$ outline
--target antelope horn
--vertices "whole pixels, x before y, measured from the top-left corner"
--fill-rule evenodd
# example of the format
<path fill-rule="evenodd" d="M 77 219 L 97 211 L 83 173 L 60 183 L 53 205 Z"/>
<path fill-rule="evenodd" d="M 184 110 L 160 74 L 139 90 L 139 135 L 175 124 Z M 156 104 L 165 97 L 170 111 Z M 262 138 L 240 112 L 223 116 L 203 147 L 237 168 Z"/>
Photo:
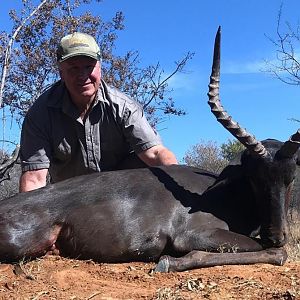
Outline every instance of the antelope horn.
<path fill-rule="evenodd" d="M 250 151 L 256 155 L 263 157 L 268 156 L 268 152 L 265 148 L 260 141 L 256 140 L 254 136 L 248 133 L 236 122 L 232 119 L 224 109 L 221 104 L 219 97 L 220 68 L 220 48 L 221 30 L 220 25 L 215 38 L 212 72 L 210 77 L 209 90 L 208 95 L 209 99 L 208 103 L 211 107 L 211 111 L 216 117 L 218 122 L 219 122 L 236 138 Z"/>
<path fill-rule="evenodd" d="M 283 144 L 276 154 L 277 156 L 278 154 L 280 158 L 292 158 L 295 153 L 296 153 L 300 146 L 300 129 L 298 129 L 296 133 L 291 136 L 290 139 Z"/>

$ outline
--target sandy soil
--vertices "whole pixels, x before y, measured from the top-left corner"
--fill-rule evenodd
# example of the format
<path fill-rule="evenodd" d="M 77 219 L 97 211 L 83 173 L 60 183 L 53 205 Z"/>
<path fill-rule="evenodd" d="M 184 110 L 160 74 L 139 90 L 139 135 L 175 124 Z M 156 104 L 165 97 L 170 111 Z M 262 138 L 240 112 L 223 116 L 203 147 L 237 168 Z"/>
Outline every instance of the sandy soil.
<path fill-rule="evenodd" d="M 300 262 L 289 262 L 281 267 L 263 264 L 247 266 L 224 266 L 200 269 L 178 273 L 152 273 L 154 264 L 135 263 L 119 264 L 98 264 L 91 261 L 83 261 L 67 259 L 56 256 L 48 256 L 37 260 L 18 265 L 0 264 L 0 299 L 29 299 L 33 300 L 42 299 L 94 299 L 174 299 L 252 299 L 300 299 Z"/>

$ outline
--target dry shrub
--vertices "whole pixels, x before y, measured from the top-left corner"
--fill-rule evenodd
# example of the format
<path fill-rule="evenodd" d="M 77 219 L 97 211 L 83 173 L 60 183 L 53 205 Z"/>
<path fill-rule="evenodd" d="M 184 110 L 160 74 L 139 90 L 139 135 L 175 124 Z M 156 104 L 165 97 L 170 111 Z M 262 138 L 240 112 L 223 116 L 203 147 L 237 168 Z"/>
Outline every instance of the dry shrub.
<path fill-rule="evenodd" d="M 294 261 L 300 261 L 300 214 L 298 210 L 294 209 L 290 211 L 289 218 L 290 234 L 289 241 L 286 247 L 289 256 L 289 260 Z"/>
<path fill-rule="evenodd" d="M 197 144 L 192 146 L 186 153 L 183 159 L 185 164 L 192 166 L 197 167 L 213 172 L 218 173 L 222 171 L 228 164 L 228 160 L 223 158 L 222 155 L 221 149 L 216 142 L 212 141 L 204 142 L 206 141 L 202 141 Z"/>

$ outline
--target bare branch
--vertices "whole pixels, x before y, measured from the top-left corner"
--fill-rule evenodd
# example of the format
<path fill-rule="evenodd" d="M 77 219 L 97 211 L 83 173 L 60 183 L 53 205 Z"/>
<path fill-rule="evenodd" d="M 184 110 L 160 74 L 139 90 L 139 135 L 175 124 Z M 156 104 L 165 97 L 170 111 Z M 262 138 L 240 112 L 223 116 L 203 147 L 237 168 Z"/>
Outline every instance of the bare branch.
<path fill-rule="evenodd" d="M 43 0 L 29 15 L 28 17 L 23 20 L 23 21 L 15 31 L 12 36 L 8 43 L 5 53 L 4 61 L 3 65 L 1 78 L 0 95 L 0 109 L 2 106 L 3 92 L 4 90 L 5 82 L 9 66 L 9 60 L 11 55 L 11 51 L 14 41 L 16 38 L 19 32 L 22 28 L 32 16 L 34 16 L 37 12 L 47 1 L 48 0 Z"/>
<path fill-rule="evenodd" d="M 176 63 L 176 67 L 174 71 L 161 81 L 160 82 L 161 72 L 159 75 L 159 80 L 157 85 L 156 85 L 152 95 L 149 99 L 148 102 L 143 105 L 144 108 L 146 108 L 153 100 L 157 95 L 160 88 L 164 86 L 175 74 L 182 71 L 188 60 L 192 58 L 194 54 L 195 53 L 188 52 L 187 54 L 181 61 L 177 62 Z M 159 66 L 160 65 L 157 65 L 157 69 Z M 152 82 L 155 84 L 155 83 L 153 80 Z"/>
<path fill-rule="evenodd" d="M 267 37 L 274 45 L 276 49 L 276 62 L 265 61 L 268 67 L 265 71 L 274 75 L 278 79 L 283 82 L 290 85 L 300 85 L 300 68 L 299 53 L 295 50 L 300 48 L 295 46 L 300 43 L 300 27 L 298 23 L 295 30 L 289 22 L 285 22 L 283 26 L 282 21 L 282 4 L 278 14 L 276 31 L 277 39 Z"/>

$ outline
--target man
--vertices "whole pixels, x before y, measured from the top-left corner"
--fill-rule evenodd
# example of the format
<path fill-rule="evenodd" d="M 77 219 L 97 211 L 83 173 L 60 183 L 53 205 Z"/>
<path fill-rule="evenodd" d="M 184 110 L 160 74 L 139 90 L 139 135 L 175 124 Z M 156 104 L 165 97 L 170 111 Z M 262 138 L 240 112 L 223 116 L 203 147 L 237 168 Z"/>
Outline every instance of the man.
<path fill-rule="evenodd" d="M 92 36 L 77 32 L 63 37 L 57 51 L 58 66 L 61 79 L 53 85 L 40 96 L 27 113 L 22 128 L 20 154 L 23 172 L 20 179 L 20 193 L 45 186 L 48 169 L 53 183 L 75 176 L 90 173 L 129 167 L 135 167 L 140 164 L 151 166 L 177 164 L 176 156 L 164 146 L 158 136 L 148 123 L 139 104 L 116 89 L 109 87 L 101 78 L 100 49 Z"/>

